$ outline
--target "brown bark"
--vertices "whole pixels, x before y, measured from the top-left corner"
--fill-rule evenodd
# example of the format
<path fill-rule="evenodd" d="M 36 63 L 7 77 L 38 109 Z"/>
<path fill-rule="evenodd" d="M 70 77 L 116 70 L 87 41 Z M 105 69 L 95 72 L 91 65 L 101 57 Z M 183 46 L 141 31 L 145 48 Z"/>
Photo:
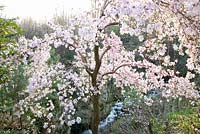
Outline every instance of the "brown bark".
<path fill-rule="evenodd" d="M 98 134 L 98 127 L 100 120 L 100 114 L 99 99 L 99 94 L 95 95 L 93 97 L 93 111 L 92 126 L 92 134 Z"/>
<path fill-rule="evenodd" d="M 92 97 L 93 108 L 92 123 L 92 134 L 98 134 L 98 127 L 100 120 L 100 112 L 99 99 L 99 95 L 98 93 L 93 96 Z M 98 89 L 97 80 L 97 76 L 101 65 L 101 61 L 99 57 L 99 47 L 97 46 L 94 47 L 95 61 L 95 68 L 92 74 L 89 75 L 92 77 L 92 85 L 95 89 L 96 90 L 100 90 Z"/>
<path fill-rule="evenodd" d="M 99 46 L 95 46 L 94 49 L 94 53 L 95 57 L 94 58 L 95 62 L 95 66 L 94 70 L 88 69 L 88 67 L 86 67 L 86 70 L 92 79 L 92 85 L 96 90 L 100 90 L 98 88 L 97 82 L 97 78 L 99 71 L 99 70 L 101 66 L 101 62 L 105 54 L 111 47 L 109 45 L 100 56 L 99 54 Z M 98 127 L 100 120 L 100 113 L 99 96 L 100 96 L 98 93 L 96 94 L 92 97 L 93 109 L 92 122 L 91 127 L 92 125 L 92 133 L 94 134 L 98 134 Z M 103 12 L 100 14 L 100 18 L 104 15 L 103 11 L 110 2 L 106 0 L 104 4 L 103 8 L 101 12 Z M 119 25 L 119 23 L 117 22 L 113 22 L 115 23 L 111 23 L 104 27 L 105 30 L 106 27 L 113 25 Z M 101 32 L 103 29 L 97 29 Z M 86 60 L 85 62 L 87 62 Z"/>

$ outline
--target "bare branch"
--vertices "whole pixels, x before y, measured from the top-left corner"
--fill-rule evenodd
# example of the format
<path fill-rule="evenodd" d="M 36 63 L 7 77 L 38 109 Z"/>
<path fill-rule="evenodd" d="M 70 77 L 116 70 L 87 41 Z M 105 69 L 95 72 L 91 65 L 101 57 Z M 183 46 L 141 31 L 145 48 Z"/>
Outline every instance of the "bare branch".
<path fill-rule="evenodd" d="M 123 67 L 132 65 L 129 63 L 125 63 L 127 64 L 123 64 L 114 69 L 110 72 L 105 73 L 101 76 L 103 77 L 103 76 L 116 73 L 116 71 Z"/>
<path fill-rule="evenodd" d="M 100 61 L 102 61 L 103 57 L 107 51 L 111 49 L 111 46 L 108 46 L 103 52 L 101 56 L 100 57 Z"/>
<path fill-rule="evenodd" d="M 119 25 L 121 24 L 118 22 L 112 22 L 114 23 L 110 23 L 103 28 L 105 29 L 110 26 Z"/>
<path fill-rule="evenodd" d="M 112 2 L 112 0 L 108 1 L 110 0 L 105 0 L 105 1 L 102 7 L 100 15 L 100 18 L 105 15 L 104 12 L 104 11 L 108 5 Z"/>
<path fill-rule="evenodd" d="M 100 32 L 110 26 L 119 25 L 121 24 L 118 22 L 113 22 L 108 24 L 103 28 L 102 29 L 98 29 Z"/>
<path fill-rule="evenodd" d="M 65 41 L 65 43 L 69 44 L 67 45 L 73 47 L 74 49 L 78 48 L 74 45 L 75 44 L 78 46 L 78 42 L 73 38 L 72 38 L 74 42 L 73 44 L 72 44 L 69 43 Z M 78 52 L 79 56 L 80 54 L 81 60 L 82 62 L 86 64 L 87 64 L 87 59 L 86 58 L 82 53 Z M 86 65 L 84 65 L 85 68 L 87 73 L 91 76 L 92 76 L 93 72 L 92 74 L 93 70 Z"/>

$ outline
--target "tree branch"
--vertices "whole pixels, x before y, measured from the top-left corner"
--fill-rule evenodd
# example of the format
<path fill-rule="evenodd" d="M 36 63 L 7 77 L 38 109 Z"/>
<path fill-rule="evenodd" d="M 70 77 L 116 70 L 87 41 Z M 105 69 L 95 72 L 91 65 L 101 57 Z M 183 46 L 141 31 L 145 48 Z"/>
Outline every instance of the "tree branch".
<path fill-rule="evenodd" d="M 101 65 L 101 62 L 99 56 L 99 46 L 95 46 L 94 48 L 95 60 L 95 64 L 96 62 L 94 72 L 93 74 L 93 77 L 96 78 Z"/>
<path fill-rule="evenodd" d="M 78 48 L 74 45 L 75 43 L 78 47 L 78 43 L 72 36 L 72 38 L 74 42 L 74 44 L 71 44 L 66 41 L 64 41 L 64 42 L 75 49 Z M 94 71 L 86 65 L 84 65 L 85 68 L 87 73 L 91 76 L 94 74 L 92 72 Z M 87 64 L 87 60 L 85 56 L 83 56 L 83 54 L 79 52 L 77 53 L 80 55 L 81 59 L 82 62 L 86 64 Z M 56 39 L 59 39 L 57 36 Z M 62 39 L 61 36 L 60 38 Z"/>
<path fill-rule="evenodd" d="M 199 26 L 199 22 L 194 20 L 188 16 L 187 17 L 184 13 L 177 9 L 176 11 L 178 12 L 176 12 L 172 10 L 172 12 L 176 14 L 176 13 L 180 14 L 180 15 L 191 23 L 192 23 L 193 25 L 195 21 Z M 170 4 L 161 0 L 160 3 L 160 4 L 156 2 L 156 4 L 160 5 L 166 8 L 169 8 Z M 200 28 L 196 25 L 194 25 L 195 27 L 195 28 L 199 29 Z"/>
<path fill-rule="evenodd" d="M 116 71 L 120 69 L 122 67 L 126 66 L 130 66 L 132 64 L 129 63 L 125 63 L 127 64 L 123 64 L 114 69 L 110 72 L 105 73 L 101 76 L 103 77 L 103 76 L 116 73 Z"/>
<path fill-rule="evenodd" d="M 108 46 L 103 52 L 101 56 L 100 57 L 100 61 L 102 61 L 103 57 L 107 51 L 111 49 L 111 46 Z"/>
<path fill-rule="evenodd" d="M 104 14 L 105 16 L 104 11 L 108 5 L 112 2 L 112 0 L 108 1 L 110 0 L 106 0 L 103 5 L 101 10 L 100 17 L 100 18 L 104 16 Z"/>
<path fill-rule="evenodd" d="M 108 24 L 103 28 L 102 29 L 98 29 L 100 32 L 110 26 L 119 25 L 121 24 L 118 22 L 113 22 Z"/>

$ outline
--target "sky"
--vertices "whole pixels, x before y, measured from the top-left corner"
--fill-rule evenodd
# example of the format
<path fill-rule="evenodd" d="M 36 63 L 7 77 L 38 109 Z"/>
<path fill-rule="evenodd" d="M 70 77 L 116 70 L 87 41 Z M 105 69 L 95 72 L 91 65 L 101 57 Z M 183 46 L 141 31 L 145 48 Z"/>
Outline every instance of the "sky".
<path fill-rule="evenodd" d="M 0 5 L 1 5 L 5 6 L 3 12 L 2 12 L 4 16 L 11 17 L 18 17 L 21 19 L 29 17 L 31 17 L 36 20 L 38 21 L 42 21 L 49 20 L 57 13 L 57 14 L 61 14 L 63 11 L 67 14 L 76 13 L 80 12 L 84 10 L 88 10 L 90 8 L 91 4 L 90 0 L 0 0 Z"/>

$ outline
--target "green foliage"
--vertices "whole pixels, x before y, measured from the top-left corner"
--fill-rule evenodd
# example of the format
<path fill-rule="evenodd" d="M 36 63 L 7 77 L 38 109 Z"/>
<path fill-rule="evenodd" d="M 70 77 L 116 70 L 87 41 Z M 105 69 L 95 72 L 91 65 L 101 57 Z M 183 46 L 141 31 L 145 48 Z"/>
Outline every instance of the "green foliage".
<path fill-rule="evenodd" d="M 0 18 L 0 43 L 1 45 L 0 50 L 3 51 L 1 50 L 6 50 L 7 48 L 6 44 L 5 46 L 4 44 L 11 43 L 15 43 L 16 36 L 18 36 L 21 32 L 21 28 L 19 27 L 15 21 L 15 19 L 10 19 Z"/>
<path fill-rule="evenodd" d="M 122 41 L 125 48 L 130 51 L 136 49 L 141 45 L 144 43 L 142 42 L 140 42 L 137 36 L 132 36 L 129 34 L 120 34 L 120 27 L 118 26 L 111 26 L 107 28 L 106 31 L 108 33 L 114 32 L 114 33 L 120 37 L 121 41 Z"/>
<path fill-rule="evenodd" d="M 14 47 L 16 42 L 16 38 L 21 32 L 21 31 L 20 27 L 16 24 L 15 19 L 10 19 L 0 18 L 0 57 L 5 59 L 6 58 L 10 55 L 14 54 Z"/>
<path fill-rule="evenodd" d="M 200 105 L 193 106 L 189 105 L 185 106 L 182 107 L 182 108 L 178 110 L 176 108 L 176 110 L 172 112 L 164 113 L 167 115 L 163 118 L 161 118 L 155 117 L 151 119 L 152 126 L 153 130 L 153 134 L 198 134 L 198 133 L 200 129 L 200 112 L 199 114 L 200 109 Z M 185 101 L 181 102 L 184 103 Z M 174 101 L 170 102 L 171 103 Z"/>
<path fill-rule="evenodd" d="M 136 90 L 131 88 L 132 87 L 125 87 L 124 89 L 125 91 L 124 96 L 125 96 L 130 99 L 135 99 L 137 95 L 137 94 Z"/>
<path fill-rule="evenodd" d="M 16 37 L 20 35 L 22 31 L 21 30 L 21 29 L 17 24 L 15 21 L 15 19 L 9 19 L 0 17 L 0 60 L 1 60 L 5 59 L 14 54 L 15 54 L 15 49 Z M 0 66 L 0 84 L 4 83 L 9 80 L 10 72 L 9 67 L 4 64 L 1 63 Z M 2 8 L 1 6 L 0 8 Z"/>
<path fill-rule="evenodd" d="M 0 134 L 29 134 L 32 133 L 28 130 L 23 129 L 21 130 L 14 130 L 10 129 L 12 130 L 0 130 Z"/>
<path fill-rule="evenodd" d="M 24 70 L 24 66 L 22 65 L 18 65 L 20 66 L 17 66 L 15 70 L 14 70 L 11 78 L 7 85 L 3 87 L 3 90 L 0 90 L 0 96 L 1 94 L 0 100 L 0 104 L 5 108 L 4 106 L 8 107 L 9 105 L 12 108 L 14 104 L 20 100 L 20 99 L 24 97 L 24 95 L 20 93 L 25 90 L 28 82 L 28 76 L 26 76 Z"/>
<path fill-rule="evenodd" d="M 200 128 L 200 112 L 199 114 L 200 108 L 200 102 L 197 106 L 188 108 L 186 109 L 184 109 L 178 112 L 174 112 L 169 114 L 170 126 L 175 132 L 182 134 L 182 133 L 193 134 L 197 134 L 199 132 Z"/>
<path fill-rule="evenodd" d="M 109 33 L 113 32 L 118 35 L 120 35 L 120 27 L 118 26 L 108 26 L 110 27 L 106 28 L 106 32 Z"/>
<path fill-rule="evenodd" d="M 69 66 L 72 62 L 74 59 L 75 52 L 72 50 L 66 49 L 65 46 L 61 46 L 57 48 L 56 49 L 56 53 L 59 55 L 60 59 L 59 61 L 67 66 Z"/>
<path fill-rule="evenodd" d="M 114 134 L 149 134 L 149 132 L 148 127 L 140 122 L 136 121 L 135 120 L 134 118 L 130 117 L 125 117 L 121 118 L 117 120 L 112 124 L 110 132 L 109 129 L 107 133 Z"/>
<path fill-rule="evenodd" d="M 24 69 L 24 65 L 20 65 L 15 67 L 17 68 L 14 70 L 13 71 L 11 79 L 7 82 L 7 84 L 2 86 L 0 92 L 0 117 L 5 117 L 0 120 L 0 128 L 15 127 L 15 125 L 14 124 L 18 125 L 20 121 L 14 116 L 14 105 L 26 96 L 26 93 L 24 93 L 24 89 L 25 90 L 28 83 L 28 76 L 25 75 Z M 10 126 L 13 125 L 14 125 L 14 126 Z"/>
<path fill-rule="evenodd" d="M 10 74 L 9 68 L 8 68 L 5 66 L 0 64 L 0 84 L 3 83 L 4 83 L 9 80 L 10 76 L 9 74 Z"/>
<path fill-rule="evenodd" d="M 162 121 L 156 118 L 152 118 L 151 121 L 151 122 L 153 125 L 153 134 L 163 134 L 165 130 L 165 128 Z"/>
<path fill-rule="evenodd" d="M 51 58 L 49 58 L 48 63 L 51 64 L 58 63 L 60 59 L 60 55 L 57 54 L 55 49 L 53 47 L 50 51 Z"/>

